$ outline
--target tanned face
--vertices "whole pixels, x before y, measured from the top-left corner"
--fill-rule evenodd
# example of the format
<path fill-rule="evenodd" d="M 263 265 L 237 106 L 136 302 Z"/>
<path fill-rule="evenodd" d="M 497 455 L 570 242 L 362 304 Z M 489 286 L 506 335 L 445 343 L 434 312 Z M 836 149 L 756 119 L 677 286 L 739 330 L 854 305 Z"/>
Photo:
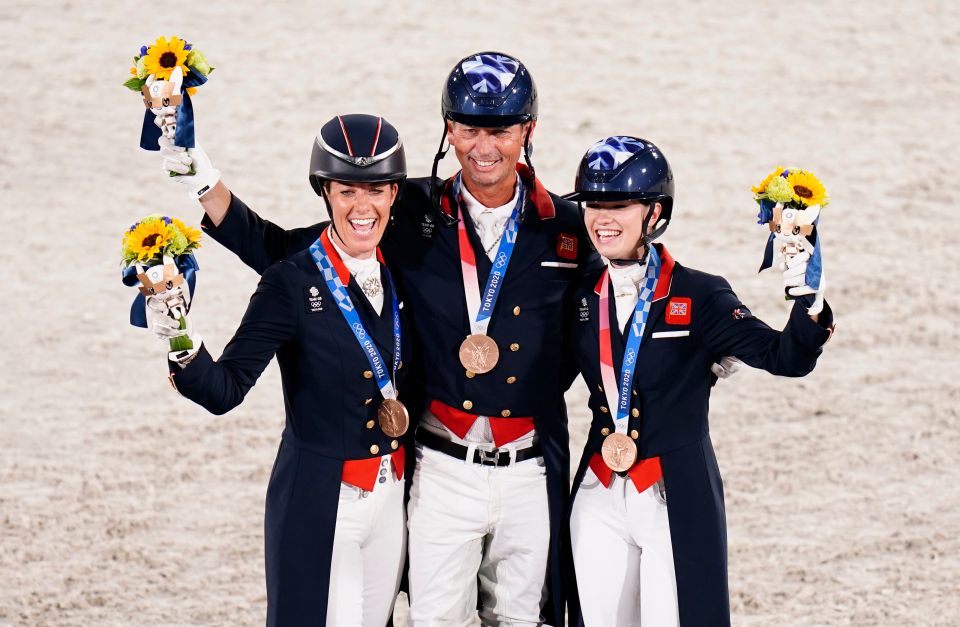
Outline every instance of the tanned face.
<path fill-rule="evenodd" d="M 488 206 L 498 206 L 507 202 L 513 195 L 516 167 L 522 153 L 525 136 L 528 132 L 532 134 L 535 123 L 531 122 L 504 127 L 491 128 L 471 126 L 452 121 L 447 121 L 447 139 L 454 150 L 463 172 L 463 179 L 468 189 L 475 198 Z M 487 200 L 498 204 L 487 204 Z"/>

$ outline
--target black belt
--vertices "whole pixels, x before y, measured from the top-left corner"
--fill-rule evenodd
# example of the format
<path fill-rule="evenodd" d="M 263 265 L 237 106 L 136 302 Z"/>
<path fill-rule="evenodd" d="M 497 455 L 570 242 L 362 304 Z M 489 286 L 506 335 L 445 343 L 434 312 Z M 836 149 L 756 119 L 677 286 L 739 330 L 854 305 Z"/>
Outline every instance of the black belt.
<path fill-rule="evenodd" d="M 436 450 L 452 457 L 462 460 L 467 460 L 469 447 L 446 439 L 424 428 L 419 428 L 416 432 L 416 441 L 431 449 Z M 495 449 L 491 451 L 475 448 L 472 462 L 481 465 L 503 467 L 511 464 L 511 452 L 506 449 Z M 513 461 L 518 462 L 542 456 L 542 452 L 539 442 L 527 448 L 517 450 Z"/>

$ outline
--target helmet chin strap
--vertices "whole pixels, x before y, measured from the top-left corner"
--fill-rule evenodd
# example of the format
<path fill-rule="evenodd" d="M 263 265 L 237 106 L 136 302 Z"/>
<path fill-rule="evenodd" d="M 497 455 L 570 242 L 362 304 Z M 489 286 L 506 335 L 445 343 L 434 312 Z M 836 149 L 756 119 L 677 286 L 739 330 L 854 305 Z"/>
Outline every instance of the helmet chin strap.
<path fill-rule="evenodd" d="M 439 163 L 445 156 L 450 148 L 449 143 L 444 149 L 447 133 L 447 124 L 445 119 L 443 131 L 438 149 L 433 162 L 430 184 L 430 194 L 431 204 L 435 212 L 439 217 L 445 226 L 450 227 L 457 225 L 457 219 L 447 214 L 442 210 L 441 199 L 444 186 L 442 182 L 439 186 L 436 183 Z"/>
<path fill-rule="evenodd" d="M 647 255 L 649 251 L 649 245 L 644 245 L 639 257 L 634 259 L 609 259 L 611 265 L 617 267 L 626 267 L 635 264 L 643 266 L 646 262 Z"/>
<path fill-rule="evenodd" d="M 327 181 L 324 181 L 321 185 L 321 197 L 323 198 L 330 220 L 330 224 L 331 228 L 342 244 L 343 242 L 343 238 L 338 232 L 334 218 L 331 204 L 327 195 L 326 185 Z"/>
<path fill-rule="evenodd" d="M 535 181 L 536 177 L 534 167 L 531 159 L 533 150 L 533 146 L 530 142 L 530 136 L 531 128 L 528 128 L 525 134 L 523 146 L 524 152 L 524 159 L 526 164 L 530 171 L 531 177 L 531 182 Z"/>

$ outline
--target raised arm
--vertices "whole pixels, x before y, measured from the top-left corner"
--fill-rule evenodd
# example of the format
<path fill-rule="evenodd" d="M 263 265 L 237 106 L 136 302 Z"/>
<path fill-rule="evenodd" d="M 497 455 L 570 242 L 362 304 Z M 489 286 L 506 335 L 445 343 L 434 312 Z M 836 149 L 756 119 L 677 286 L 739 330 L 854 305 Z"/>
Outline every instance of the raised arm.
<path fill-rule="evenodd" d="M 275 263 L 307 248 L 319 237 L 326 223 L 318 223 L 307 227 L 288 230 L 262 218 L 242 201 L 223 186 L 229 196 L 228 207 L 217 224 L 209 212 L 201 222 L 201 226 L 209 236 L 237 255 L 244 263 L 260 274 Z M 219 204 L 214 208 L 219 211 Z"/>
<path fill-rule="evenodd" d="M 278 261 L 284 260 L 293 254 L 307 248 L 319 236 L 324 224 L 320 223 L 308 227 L 289 230 L 263 219 L 235 196 L 221 179 L 220 172 L 212 166 L 210 159 L 201 148 L 177 149 L 169 138 L 162 137 L 160 143 L 164 170 L 167 178 L 183 186 L 190 197 L 199 201 L 206 215 L 200 224 L 209 236 L 223 245 L 259 274 Z"/>

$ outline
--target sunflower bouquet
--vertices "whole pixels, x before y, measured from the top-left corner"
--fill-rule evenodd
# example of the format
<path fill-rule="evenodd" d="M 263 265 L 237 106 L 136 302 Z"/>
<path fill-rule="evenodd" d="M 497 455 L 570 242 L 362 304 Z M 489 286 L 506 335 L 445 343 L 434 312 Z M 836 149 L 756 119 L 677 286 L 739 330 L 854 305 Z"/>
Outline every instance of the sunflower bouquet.
<path fill-rule="evenodd" d="M 130 319 L 134 326 L 147 328 L 146 311 L 146 297 L 159 295 L 169 302 L 176 303 L 172 310 L 174 317 L 178 319 L 182 330 L 186 328 L 186 315 L 195 285 L 195 274 L 199 267 L 192 252 L 200 247 L 201 232 L 186 225 L 178 219 L 160 215 L 151 215 L 130 226 L 123 236 L 121 253 L 122 279 L 125 285 L 139 287 L 139 293 L 132 305 Z M 185 335 L 169 339 L 171 352 L 193 349 L 192 341 Z M 186 281 L 187 289 L 182 286 Z"/>
<path fill-rule="evenodd" d="M 770 231 L 760 271 L 772 266 L 774 252 L 786 257 L 806 252 L 811 255 L 806 274 L 807 285 L 814 289 L 819 289 L 822 273 L 821 248 L 818 227 L 821 210 L 829 204 L 829 197 L 824 186 L 812 172 L 797 168 L 778 167 L 767 175 L 759 185 L 752 188 L 754 199 L 759 205 L 758 224 L 767 224 Z"/>
<path fill-rule="evenodd" d="M 142 130 L 140 144 L 143 149 L 155 151 L 160 149 L 158 141 L 163 131 L 154 122 L 154 116 L 168 116 L 176 124 L 170 124 L 169 132 L 176 146 L 189 149 L 195 147 L 194 118 L 191 98 L 213 70 L 203 53 L 181 38 L 173 36 L 168 39 L 160 36 L 153 45 L 143 45 L 133 59 L 134 66 L 129 69 L 131 76 L 123 85 L 130 89 L 141 94 L 146 108 Z"/>

